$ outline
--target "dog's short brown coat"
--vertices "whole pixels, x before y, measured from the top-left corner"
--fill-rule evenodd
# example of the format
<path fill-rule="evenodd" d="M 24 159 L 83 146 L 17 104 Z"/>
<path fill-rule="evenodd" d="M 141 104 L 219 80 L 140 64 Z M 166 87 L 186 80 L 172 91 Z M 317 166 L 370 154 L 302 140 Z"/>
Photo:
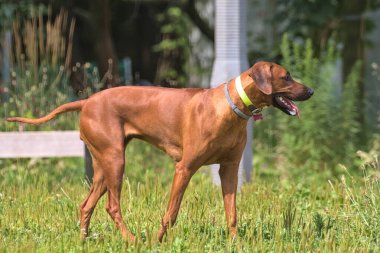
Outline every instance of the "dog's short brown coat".
<path fill-rule="evenodd" d="M 220 163 L 220 174 L 224 204 L 228 228 L 233 238 L 236 234 L 237 219 L 236 210 L 237 170 L 246 141 L 246 132 L 247 120 L 240 117 L 232 110 L 224 94 L 224 85 L 211 89 L 176 89 L 153 87 L 119 87 L 101 91 L 88 99 L 62 105 L 46 116 L 39 119 L 11 118 L 7 120 L 36 124 L 45 122 L 66 111 L 81 110 L 80 119 L 80 130 L 81 138 L 86 144 L 92 155 L 94 171 L 93 183 L 88 195 L 80 206 L 81 215 L 80 224 L 82 238 L 87 236 L 91 216 L 98 201 L 104 193 L 108 193 L 107 211 L 126 240 L 133 241 L 134 237 L 128 230 L 122 218 L 120 207 L 120 197 L 125 161 L 124 151 L 129 141 L 134 138 L 142 139 L 165 151 L 176 161 L 175 172 L 168 207 L 162 221 L 157 238 L 161 241 L 169 225 L 175 223 L 184 192 L 193 174 L 203 165 Z M 289 74 L 284 68 L 274 63 L 259 62 L 240 75 L 244 90 L 257 108 L 261 108 L 272 105 L 275 94 L 282 94 L 293 100 L 304 100 L 312 96 L 312 90 L 297 82 L 285 77 Z M 228 90 L 233 102 L 246 114 L 250 114 L 237 93 L 234 80 L 228 82 Z"/>

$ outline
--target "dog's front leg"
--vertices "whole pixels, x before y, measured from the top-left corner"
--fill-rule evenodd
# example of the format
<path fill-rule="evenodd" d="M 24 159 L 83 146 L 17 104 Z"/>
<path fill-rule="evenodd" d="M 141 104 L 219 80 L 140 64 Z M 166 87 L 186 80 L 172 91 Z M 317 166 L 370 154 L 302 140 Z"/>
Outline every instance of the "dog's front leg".
<path fill-rule="evenodd" d="M 226 219 L 229 231 L 232 239 L 235 239 L 236 235 L 237 218 L 236 209 L 236 196 L 238 180 L 238 176 L 239 162 L 230 162 L 221 164 L 220 168 L 219 173 L 221 180 L 222 189 L 224 204 Z"/>
<path fill-rule="evenodd" d="M 161 226 L 158 234 L 158 238 L 159 242 L 161 242 L 169 226 L 173 226 L 175 222 L 177 217 L 181 202 L 185 191 L 192 176 L 198 168 L 192 169 L 185 165 L 181 162 L 176 164 L 175 174 L 172 185 L 169 203 L 165 214 L 162 220 Z"/>

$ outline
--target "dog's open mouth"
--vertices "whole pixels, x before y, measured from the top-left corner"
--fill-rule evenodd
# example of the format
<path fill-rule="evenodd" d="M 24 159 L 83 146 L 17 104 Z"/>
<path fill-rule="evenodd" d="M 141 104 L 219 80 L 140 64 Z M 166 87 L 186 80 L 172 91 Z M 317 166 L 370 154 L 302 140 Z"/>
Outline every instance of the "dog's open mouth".
<path fill-rule="evenodd" d="M 285 96 L 281 95 L 277 95 L 273 97 L 274 102 L 274 106 L 278 108 L 287 114 L 293 116 L 298 116 L 299 118 L 300 112 L 298 108 L 293 102 L 292 100 Z"/>

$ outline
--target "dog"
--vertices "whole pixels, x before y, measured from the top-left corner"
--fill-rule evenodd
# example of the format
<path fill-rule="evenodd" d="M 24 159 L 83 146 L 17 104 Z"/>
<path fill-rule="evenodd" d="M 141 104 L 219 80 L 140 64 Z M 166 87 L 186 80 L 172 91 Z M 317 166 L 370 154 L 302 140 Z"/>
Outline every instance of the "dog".
<path fill-rule="evenodd" d="M 315 93 L 312 89 L 294 80 L 286 69 L 277 64 L 269 62 L 258 62 L 237 77 L 215 88 L 210 89 L 196 88 L 187 88 L 179 89 L 169 88 L 128 86 L 112 88 L 97 93 L 87 99 L 69 103 L 60 106 L 47 115 L 38 119 L 15 117 L 6 120 L 34 124 L 40 124 L 50 120 L 64 112 L 80 110 L 80 138 L 85 142 L 92 156 L 94 175 L 90 192 L 80 206 L 80 219 L 81 237 L 86 239 L 92 213 L 98 201 L 104 193 L 108 193 L 107 211 L 126 241 L 133 242 L 136 238 L 127 228 L 120 209 L 120 200 L 123 176 L 125 168 L 125 147 L 134 137 L 150 143 L 167 153 L 176 162 L 174 179 L 172 184 L 169 203 L 156 238 L 161 242 L 169 226 L 174 225 L 186 187 L 194 174 L 202 165 L 220 164 L 220 176 L 227 224 L 230 235 L 235 238 L 237 225 L 236 200 L 238 167 L 246 141 L 246 130 L 248 119 L 259 112 L 262 108 L 273 105 L 289 115 L 299 116 L 299 108 L 292 102 L 308 100 Z"/>

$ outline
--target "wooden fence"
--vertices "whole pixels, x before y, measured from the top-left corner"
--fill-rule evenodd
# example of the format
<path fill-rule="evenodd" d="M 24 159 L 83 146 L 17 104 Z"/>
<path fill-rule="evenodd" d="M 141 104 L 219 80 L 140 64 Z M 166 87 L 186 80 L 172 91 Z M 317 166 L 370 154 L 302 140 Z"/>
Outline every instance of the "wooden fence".
<path fill-rule="evenodd" d="M 88 179 L 92 179 L 92 167 L 89 153 L 86 151 L 84 143 L 80 140 L 79 131 L 55 131 L 43 132 L 39 131 L 35 132 L 28 131 L 26 132 L 0 132 L 0 158 L 37 158 L 60 157 L 81 157 L 85 158 L 86 167 L 85 172 Z"/>

